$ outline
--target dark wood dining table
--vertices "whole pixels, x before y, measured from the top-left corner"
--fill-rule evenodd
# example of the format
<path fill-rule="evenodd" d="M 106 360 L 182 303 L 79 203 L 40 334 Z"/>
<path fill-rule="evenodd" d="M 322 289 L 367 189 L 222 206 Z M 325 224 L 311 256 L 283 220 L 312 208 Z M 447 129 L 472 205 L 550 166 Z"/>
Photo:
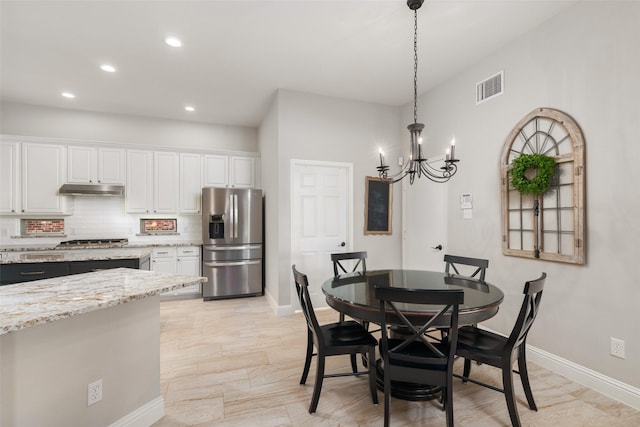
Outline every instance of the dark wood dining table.
<path fill-rule="evenodd" d="M 376 324 L 381 324 L 379 302 L 374 296 L 374 286 L 388 286 L 412 289 L 462 289 L 464 293 L 464 302 L 459 309 L 459 326 L 479 323 L 495 316 L 504 297 L 503 292 L 495 285 L 468 277 L 441 272 L 403 269 L 392 269 L 390 270 L 376 270 L 344 274 L 327 280 L 322 284 L 322 290 L 326 297 L 327 304 L 334 309 L 352 318 Z M 392 388 L 392 396 L 409 400 L 427 400 L 439 396 L 439 388 L 428 385 L 412 385 L 405 383 L 393 383 Z M 409 319 L 414 319 L 419 323 L 424 323 L 437 312 L 440 308 L 421 305 L 404 304 L 399 306 Z M 383 368 L 379 366 L 379 387 L 382 380 Z M 393 313 L 389 311 L 389 320 L 393 322 Z"/>

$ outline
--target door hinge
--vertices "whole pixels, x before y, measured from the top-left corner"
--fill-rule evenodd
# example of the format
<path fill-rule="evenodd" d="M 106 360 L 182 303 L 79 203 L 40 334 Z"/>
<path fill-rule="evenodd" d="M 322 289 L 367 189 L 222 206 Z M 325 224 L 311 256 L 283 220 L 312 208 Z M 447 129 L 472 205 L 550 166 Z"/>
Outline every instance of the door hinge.
<path fill-rule="evenodd" d="M 583 166 L 577 166 L 575 169 L 575 176 L 579 176 L 581 175 L 582 167 Z"/>
<path fill-rule="evenodd" d="M 578 248 L 582 247 L 582 239 L 576 239 L 576 247 Z"/>

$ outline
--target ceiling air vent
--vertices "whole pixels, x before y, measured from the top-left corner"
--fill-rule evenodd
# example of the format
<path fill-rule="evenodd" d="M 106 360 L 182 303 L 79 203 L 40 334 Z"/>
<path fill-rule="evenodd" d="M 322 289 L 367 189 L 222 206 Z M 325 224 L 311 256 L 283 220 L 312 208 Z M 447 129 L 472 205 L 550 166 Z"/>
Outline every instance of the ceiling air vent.
<path fill-rule="evenodd" d="M 478 104 L 497 96 L 503 93 L 504 89 L 504 71 L 502 70 L 496 74 L 476 84 L 476 104 Z"/>

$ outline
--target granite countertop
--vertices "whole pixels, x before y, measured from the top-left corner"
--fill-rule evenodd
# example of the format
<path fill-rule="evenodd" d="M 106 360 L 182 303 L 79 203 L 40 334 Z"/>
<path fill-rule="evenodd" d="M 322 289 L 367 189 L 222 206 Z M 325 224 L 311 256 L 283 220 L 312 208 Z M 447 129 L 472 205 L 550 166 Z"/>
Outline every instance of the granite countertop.
<path fill-rule="evenodd" d="M 153 248 L 140 248 L 120 247 L 122 248 L 98 249 L 70 249 L 60 250 L 16 252 L 6 252 L 0 260 L 0 264 L 36 263 L 49 262 L 91 261 L 100 260 L 127 259 L 137 259 L 145 257 L 151 254 Z"/>
<path fill-rule="evenodd" d="M 207 278 L 122 268 L 113 269 L 4 286 L 0 286 L 0 335 L 109 307 L 157 295 L 171 290 L 206 282 Z"/>
<path fill-rule="evenodd" d="M 0 252 L 17 252 L 40 251 L 51 251 L 55 250 L 56 252 L 82 249 L 95 250 L 106 249 L 103 247 L 98 248 L 94 246 L 80 246 L 76 245 L 68 247 L 57 247 L 57 243 L 44 243 L 40 244 L 18 245 L 0 245 Z M 164 247 L 197 246 L 202 245 L 202 241 L 158 241 L 156 242 L 129 242 L 125 245 L 119 244 L 114 244 L 107 249 L 124 248 L 141 248 Z"/>

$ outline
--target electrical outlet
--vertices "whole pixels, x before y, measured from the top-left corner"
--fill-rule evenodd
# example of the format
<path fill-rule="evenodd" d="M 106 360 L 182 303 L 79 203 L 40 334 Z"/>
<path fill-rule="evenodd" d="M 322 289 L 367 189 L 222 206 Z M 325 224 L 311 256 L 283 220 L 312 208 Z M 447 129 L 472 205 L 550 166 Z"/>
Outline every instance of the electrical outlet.
<path fill-rule="evenodd" d="M 102 378 L 93 382 L 88 385 L 88 395 L 87 406 L 90 406 L 96 403 L 102 399 Z"/>
<path fill-rule="evenodd" d="M 615 357 L 622 358 L 620 359 L 625 359 L 625 342 L 622 340 L 615 338 L 611 337 L 610 340 L 610 354 Z"/>

